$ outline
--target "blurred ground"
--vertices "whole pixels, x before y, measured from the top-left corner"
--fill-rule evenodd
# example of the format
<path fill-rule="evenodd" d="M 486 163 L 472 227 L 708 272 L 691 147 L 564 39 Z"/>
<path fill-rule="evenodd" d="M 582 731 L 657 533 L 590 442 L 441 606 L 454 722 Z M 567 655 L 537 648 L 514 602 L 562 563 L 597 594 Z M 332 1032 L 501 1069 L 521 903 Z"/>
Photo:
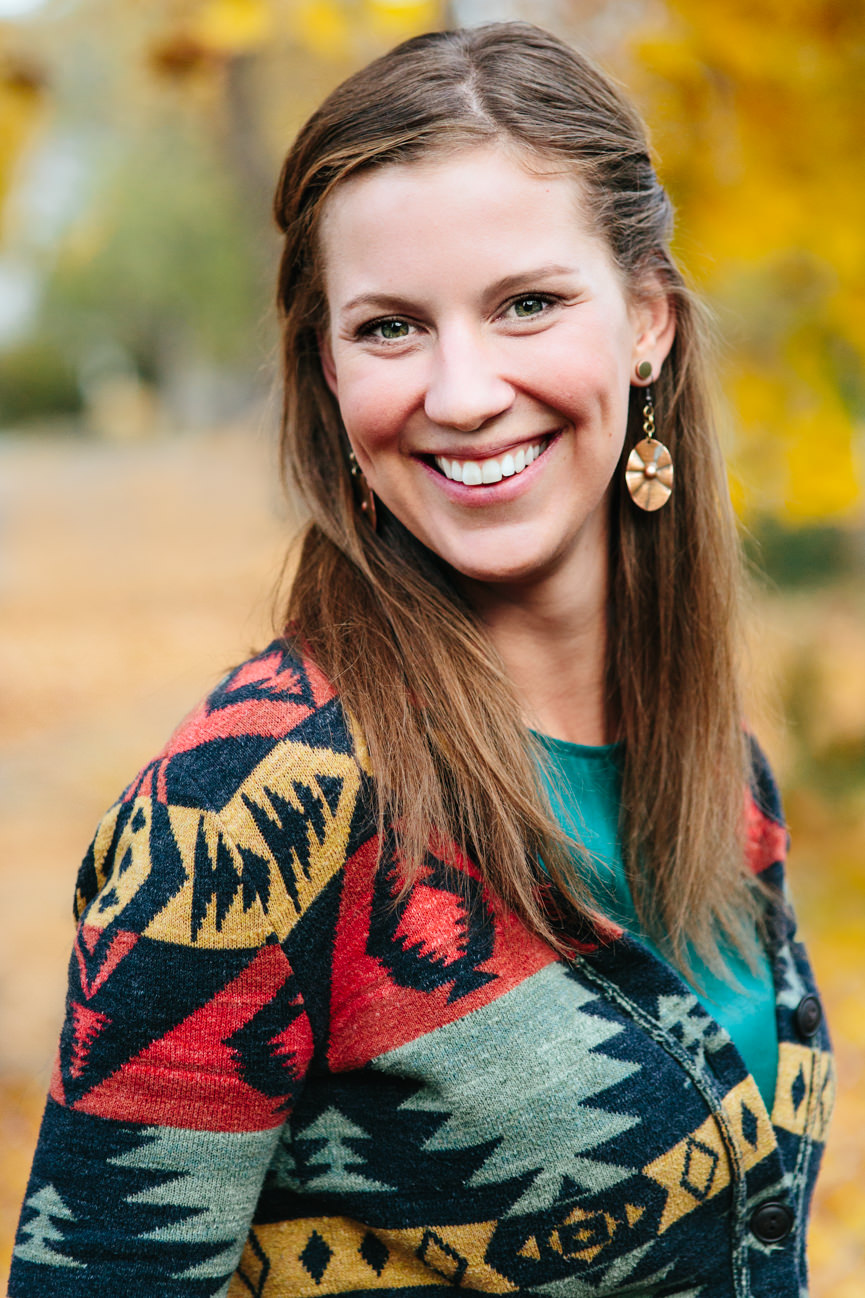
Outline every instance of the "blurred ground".
<path fill-rule="evenodd" d="M 71 903 L 76 868 L 100 814 L 221 672 L 271 635 L 271 597 L 292 526 L 280 501 L 267 435 L 248 426 L 218 433 L 127 444 L 33 437 L 0 439 L 0 860 L 4 900 L 0 915 L 0 1274 L 5 1273 L 59 1028 L 67 960 L 72 938 Z M 794 848 L 791 871 L 801 924 L 824 990 L 838 1049 L 841 1094 L 816 1209 L 811 1246 L 812 1298 L 865 1298 L 865 794 L 853 787 L 839 803 L 811 779 L 799 756 L 803 738 L 830 753 L 865 736 L 865 592 L 832 588 L 806 594 L 762 596 L 753 670 L 774 686 L 794 722 L 785 728 L 766 708 L 760 734 L 786 785 Z"/>

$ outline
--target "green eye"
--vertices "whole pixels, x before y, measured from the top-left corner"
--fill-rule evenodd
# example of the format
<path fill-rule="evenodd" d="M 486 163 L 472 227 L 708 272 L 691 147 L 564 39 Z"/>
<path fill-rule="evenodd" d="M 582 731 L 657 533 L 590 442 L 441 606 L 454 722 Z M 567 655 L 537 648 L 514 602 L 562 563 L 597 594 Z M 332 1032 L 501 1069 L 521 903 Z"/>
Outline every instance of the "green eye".
<path fill-rule="evenodd" d="M 514 312 L 517 317 L 522 319 L 531 317 L 541 313 L 547 304 L 547 300 L 539 296 L 530 295 L 521 298 L 513 303 Z"/>
<path fill-rule="evenodd" d="M 392 319 L 390 320 L 380 321 L 376 327 L 379 331 L 382 338 L 386 340 L 396 340 L 404 338 L 409 334 L 409 326 L 407 322 L 399 319 Z"/>

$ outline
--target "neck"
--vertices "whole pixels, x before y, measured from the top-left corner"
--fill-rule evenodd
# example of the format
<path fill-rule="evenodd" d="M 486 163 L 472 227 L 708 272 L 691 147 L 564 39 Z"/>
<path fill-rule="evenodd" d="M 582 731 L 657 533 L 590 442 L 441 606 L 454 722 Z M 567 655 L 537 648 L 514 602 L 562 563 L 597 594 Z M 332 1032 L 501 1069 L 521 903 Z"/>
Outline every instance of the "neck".
<path fill-rule="evenodd" d="M 596 551 L 589 563 L 555 572 L 528 587 L 467 583 L 466 593 L 488 628 L 492 640 L 523 703 L 524 719 L 532 728 L 556 738 L 587 745 L 608 743 L 605 701 L 605 678 L 608 581 L 606 555 L 600 564 Z"/>

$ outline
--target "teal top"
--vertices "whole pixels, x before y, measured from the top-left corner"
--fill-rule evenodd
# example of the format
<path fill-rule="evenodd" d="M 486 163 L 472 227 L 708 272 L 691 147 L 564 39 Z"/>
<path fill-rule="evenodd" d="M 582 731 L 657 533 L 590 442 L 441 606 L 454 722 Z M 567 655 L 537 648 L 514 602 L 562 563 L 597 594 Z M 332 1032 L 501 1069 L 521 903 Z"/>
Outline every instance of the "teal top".
<path fill-rule="evenodd" d="M 621 792 L 621 744 L 594 746 L 579 745 L 537 734 L 549 758 L 549 768 L 544 774 L 554 813 L 565 831 L 576 834 L 597 862 L 597 873 L 586 880 L 601 911 L 648 947 L 661 961 L 666 959 L 645 932 L 637 916 L 623 865 L 618 832 L 618 820 Z M 773 1107 L 778 1063 L 778 1046 L 773 979 L 767 953 L 761 948 L 757 968 L 752 971 L 740 953 L 724 944 L 722 955 L 738 986 L 718 977 L 692 951 L 691 962 L 701 986 L 692 989 L 704 1007 L 728 1032 L 754 1078 L 769 1112 Z"/>

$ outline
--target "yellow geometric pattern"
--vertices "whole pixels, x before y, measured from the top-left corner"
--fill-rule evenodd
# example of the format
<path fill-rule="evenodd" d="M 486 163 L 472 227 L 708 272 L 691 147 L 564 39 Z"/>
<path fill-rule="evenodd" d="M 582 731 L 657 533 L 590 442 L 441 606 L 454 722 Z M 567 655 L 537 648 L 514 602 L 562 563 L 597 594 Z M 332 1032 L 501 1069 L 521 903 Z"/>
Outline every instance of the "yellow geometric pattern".
<path fill-rule="evenodd" d="M 360 787 L 360 773 L 354 756 L 287 740 L 276 746 L 254 771 L 222 811 L 220 819 L 236 847 L 251 850 L 266 860 L 270 877 L 268 919 L 279 940 L 283 940 L 345 862 L 351 823 Z M 298 898 L 297 906 L 286 888 L 278 861 L 267 845 L 250 809 L 250 803 L 278 824 L 278 816 L 268 795 L 272 794 L 303 813 L 304 809 L 294 783 L 305 785 L 316 798 L 323 824 L 321 839 L 311 824 L 307 824 L 308 861 L 305 870 L 295 854 L 294 880 Z M 339 779 L 341 786 L 336 807 L 332 812 L 320 780 Z"/>
<path fill-rule="evenodd" d="M 499 1294 L 518 1292 L 516 1287 L 483 1260 L 497 1222 L 493 1221 L 460 1226 L 372 1230 L 346 1217 L 315 1218 L 256 1225 L 228 1290 L 228 1298 L 249 1298 L 250 1290 L 263 1298 L 301 1298 L 366 1290 L 448 1286 Z M 318 1267 L 311 1270 L 301 1259 L 310 1249 L 313 1238 L 320 1252 Z M 367 1248 L 371 1238 L 376 1251 Z"/>
<path fill-rule="evenodd" d="M 240 876 L 242 869 L 242 861 L 236 847 L 226 835 L 220 817 L 213 813 L 193 808 L 170 806 L 168 812 L 174 838 L 179 850 L 186 879 L 182 887 L 144 929 L 144 937 L 205 949 L 241 949 L 264 944 L 272 930 L 258 897 L 248 909 L 244 910 L 241 889 L 237 890 L 228 912 L 224 915 L 217 930 L 216 918 L 217 899 L 214 894 L 209 898 L 206 911 L 193 936 L 193 898 L 197 845 L 202 836 L 212 866 L 217 861 L 217 850 L 227 853 Z"/>
<path fill-rule="evenodd" d="M 281 941 L 344 863 L 351 823 L 360 786 L 360 772 L 353 756 L 286 740 L 276 746 L 243 783 L 220 813 L 182 806 L 168 806 L 168 816 L 185 877 L 180 888 L 142 930 L 145 937 L 203 949 L 251 948 L 263 944 L 274 931 Z M 103 928 L 116 918 L 145 883 L 153 867 L 151 847 L 152 799 L 141 795 L 134 800 L 108 870 L 109 852 L 122 802 L 113 807 L 100 824 L 94 844 L 94 863 L 100 892 L 106 894 L 89 910 L 88 923 Z M 238 884 L 245 870 L 241 848 L 263 860 L 268 876 L 267 910 L 256 896 L 247 906 L 239 885 L 226 912 L 218 919 L 216 889 L 208 898 L 205 914 L 193 923 L 196 859 L 203 842 L 214 871 L 219 854 L 237 870 Z M 306 822 L 307 850 L 306 862 L 283 860 L 284 867 L 293 867 L 297 905 L 288 890 L 277 860 L 254 817 L 280 825 L 275 799 L 289 805 L 303 819 L 307 811 L 295 785 L 304 788 L 316 806 L 316 825 Z M 320 780 L 338 780 L 340 787 L 335 809 L 331 809 Z"/>
<path fill-rule="evenodd" d="M 611 1241 L 620 1223 L 612 1213 L 601 1210 L 585 1210 L 576 1206 L 559 1226 L 550 1233 L 548 1245 L 565 1259 L 591 1263 Z M 627 1204 L 629 1223 L 639 1218 L 643 1210 Z"/>
<path fill-rule="evenodd" d="M 835 1099 L 835 1072 L 832 1056 L 825 1052 L 796 1043 L 780 1042 L 778 1080 L 772 1118 L 773 1124 L 798 1136 L 807 1134 L 816 1141 L 824 1142 Z"/>
<path fill-rule="evenodd" d="M 666 1153 L 643 1168 L 643 1174 L 660 1184 L 668 1193 L 658 1229 L 659 1235 L 708 1199 L 712 1198 L 729 1185 L 731 1177 L 730 1159 L 721 1129 L 715 1118 L 710 1116 L 700 1127 L 681 1140 Z M 746 1172 L 772 1152 L 776 1143 L 769 1118 L 753 1078 L 748 1076 L 722 1099 L 721 1106 L 727 1118 L 741 1170 Z"/>
<path fill-rule="evenodd" d="M 535 1236 L 530 1236 L 524 1243 L 518 1251 L 518 1255 L 525 1258 L 536 1261 L 540 1260 L 541 1256 L 540 1249 Z"/>
<path fill-rule="evenodd" d="M 113 898 L 104 900 L 91 907 L 87 922 L 92 926 L 104 928 L 122 911 L 149 876 L 151 868 L 150 845 L 151 803 L 150 797 L 135 797 L 124 828 L 113 854 L 109 856 L 119 815 L 125 804 L 119 802 L 108 811 L 99 824 L 93 844 L 93 860 L 98 888 L 101 893 L 110 882 Z M 89 899 L 82 896 L 79 891 L 76 895 L 76 913 L 79 917 Z"/>

